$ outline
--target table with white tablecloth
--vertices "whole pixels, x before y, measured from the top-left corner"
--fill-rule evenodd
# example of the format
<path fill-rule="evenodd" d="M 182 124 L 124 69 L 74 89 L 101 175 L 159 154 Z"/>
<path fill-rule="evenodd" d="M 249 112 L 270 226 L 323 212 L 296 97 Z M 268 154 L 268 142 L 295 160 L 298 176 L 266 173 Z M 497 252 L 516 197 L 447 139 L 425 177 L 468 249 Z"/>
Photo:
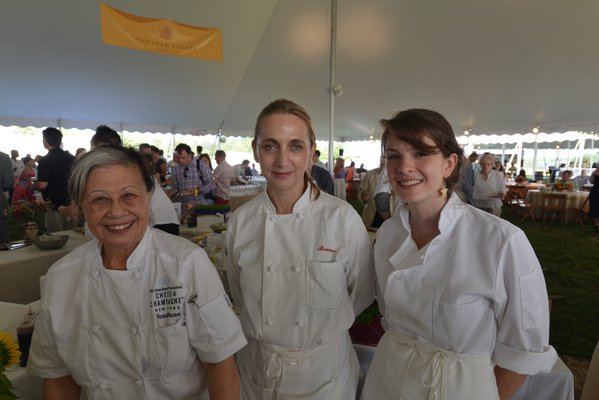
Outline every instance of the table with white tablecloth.
<path fill-rule="evenodd" d="M 576 215 L 577 211 L 582 205 L 588 196 L 589 192 L 549 191 L 529 190 L 526 194 L 526 201 L 534 207 L 535 217 L 540 220 L 542 218 L 543 210 L 543 200 L 546 193 L 556 194 L 565 198 L 566 216 L 566 222 L 572 222 Z"/>
<path fill-rule="evenodd" d="M 536 375 L 528 377 L 513 397 L 512 400 L 574 400 L 574 378 L 572 373 L 559 357 L 551 371 L 547 373 L 540 373 Z"/>
<path fill-rule="evenodd" d="M 50 266 L 74 249 L 85 243 L 88 239 L 83 235 L 72 230 L 53 233 L 56 235 L 63 234 L 69 235 L 69 239 L 66 244 L 62 248 L 54 250 L 41 250 L 33 245 L 14 250 L 0 252 L 0 302 L 27 304 L 40 299 L 40 293 L 39 278 L 46 273 Z"/>

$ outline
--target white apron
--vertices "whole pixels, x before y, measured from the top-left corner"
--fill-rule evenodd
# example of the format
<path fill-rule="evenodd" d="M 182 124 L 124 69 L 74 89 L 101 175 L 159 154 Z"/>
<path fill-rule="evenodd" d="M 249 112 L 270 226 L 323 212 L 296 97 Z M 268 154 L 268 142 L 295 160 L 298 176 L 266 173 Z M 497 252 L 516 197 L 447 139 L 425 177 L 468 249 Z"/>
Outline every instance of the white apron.
<path fill-rule="evenodd" d="M 495 400 L 499 399 L 493 366 L 489 354 L 459 354 L 424 343 L 416 341 L 393 330 L 388 330 L 381 339 L 367 374 L 360 400 L 449 400 L 462 399 Z"/>
<path fill-rule="evenodd" d="M 248 338 L 248 345 L 236 354 L 241 377 L 241 384 L 242 400 L 292 400 L 296 399 L 315 400 L 344 400 L 356 398 L 356 391 L 359 375 L 359 363 L 347 332 L 343 332 L 329 342 L 310 350 L 302 351 L 290 351 L 277 346 L 270 345 Z M 255 367 L 262 364 L 262 368 Z"/>

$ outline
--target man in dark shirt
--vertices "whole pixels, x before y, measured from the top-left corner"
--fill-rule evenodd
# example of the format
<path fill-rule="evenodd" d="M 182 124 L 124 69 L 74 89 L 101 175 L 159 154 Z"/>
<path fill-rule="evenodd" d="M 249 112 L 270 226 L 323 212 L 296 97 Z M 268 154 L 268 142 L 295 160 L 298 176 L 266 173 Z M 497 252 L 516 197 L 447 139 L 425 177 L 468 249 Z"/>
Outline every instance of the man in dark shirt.
<path fill-rule="evenodd" d="M 12 169 L 12 165 L 9 156 L 1 151 L 0 154 L 0 242 L 7 242 L 9 238 L 7 221 L 8 217 L 8 209 L 9 205 L 4 193 L 6 191 L 13 186 Z"/>
<path fill-rule="evenodd" d="M 331 175 L 329 171 L 323 168 L 322 168 L 315 164 L 313 164 L 311 170 L 311 175 L 313 179 L 316 183 L 319 188 L 330 195 L 334 195 L 334 182 Z"/>
<path fill-rule="evenodd" d="M 40 161 L 38 167 L 38 178 L 34 185 L 34 189 L 42 191 L 43 198 L 52 202 L 53 209 L 56 210 L 62 206 L 66 206 L 70 203 L 67 191 L 67 183 L 72 163 L 75 157 L 67 152 L 61 149 L 62 137 L 62 133 L 56 128 L 49 127 L 43 130 L 43 143 L 48 152 Z"/>

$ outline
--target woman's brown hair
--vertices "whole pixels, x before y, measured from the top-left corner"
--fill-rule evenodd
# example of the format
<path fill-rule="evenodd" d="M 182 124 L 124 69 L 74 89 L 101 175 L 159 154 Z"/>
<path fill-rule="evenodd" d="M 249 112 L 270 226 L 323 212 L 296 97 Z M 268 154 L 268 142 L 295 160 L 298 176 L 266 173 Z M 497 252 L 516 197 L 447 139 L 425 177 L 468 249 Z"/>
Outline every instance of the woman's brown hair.
<path fill-rule="evenodd" d="M 449 191 L 455 191 L 460 178 L 460 169 L 462 164 L 463 154 L 463 150 L 458 144 L 452 128 L 448 121 L 438 112 L 426 109 L 409 109 L 396 113 L 390 120 L 384 119 L 380 121 L 384 131 L 382 136 L 381 143 L 384 152 L 388 136 L 393 135 L 400 140 L 408 143 L 416 149 L 426 152 L 440 152 L 446 158 L 453 154 L 457 154 L 457 162 L 455 167 L 451 174 L 445 181 L 446 186 Z M 427 145 L 424 141 L 425 136 L 433 140 L 434 146 Z"/>

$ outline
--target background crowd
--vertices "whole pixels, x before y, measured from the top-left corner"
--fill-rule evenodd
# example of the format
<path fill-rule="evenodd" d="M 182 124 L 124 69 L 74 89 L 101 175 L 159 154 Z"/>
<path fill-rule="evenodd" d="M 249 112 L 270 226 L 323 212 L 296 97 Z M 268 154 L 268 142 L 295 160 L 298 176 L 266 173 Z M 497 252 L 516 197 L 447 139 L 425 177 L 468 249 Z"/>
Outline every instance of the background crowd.
<path fill-rule="evenodd" d="M 549 305 L 543 273 L 529 241 L 520 229 L 499 218 L 509 171 L 491 154 L 465 156 L 447 120 L 437 112 L 421 109 L 404 110 L 381 122 L 383 131 L 380 166 L 370 171 L 337 157 L 331 174 L 320 161 L 310 117 L 304 108 L 290 100 L 278 99 L 267 105 L 257 117 L 252 144 L 253 155 L 267 184 L 265 190 L 231 214 L 225 235 L 228 282 L 240 318 L 236 318 L 221 281 L 205 251 L 178 235 L 181 221 L 172 202 L 181 202 L 183 217 L 197 206 L 228 205 L 233 185 L 243 184 L 258 171 L 247 160 L 231 167 L 221 149 L 211 156 L 180 142 L 170 163 L 157 147 L 143 143 L 136 149 L 123 147 L 118 133 L 106 126 L 99 126 L 89 145 L 75 156 L 61 150 L 62 132 L 46 127 L 41 136 L 48 153 L 37 162 L 28 157 L 0 155 L 2 187 L 12 190 L 8 204 L 35 200 L 35 190 L 52 205 L 53 223 L 63 229 L 82 216 L 91 241 L 63 257 L 47 273 L 31 353 L 31 372 L 44 378 L 45 398 L 78 398 L 82 390 L 89 398 L 144 397 L 235 399 L 243 398 L 396 399 L 400 393 L 412 399 L 447 398 L 509 399 L 528 375 L 551 370 L 557 354 L 549 344 Z M 385 328 L 360 395 L 358 386 L 359 366 L 348 332 L 356 317 L 376 299 Z M 569 190 L 592 183 L 589 213 L 599 228 L 598 169 L 572 178 L 571 171 L 564 171 L 556 183 Z M 362 202 L 362 218 L 347 201 Z M 367 230 L 378 230 L 373 248 Z"/>

